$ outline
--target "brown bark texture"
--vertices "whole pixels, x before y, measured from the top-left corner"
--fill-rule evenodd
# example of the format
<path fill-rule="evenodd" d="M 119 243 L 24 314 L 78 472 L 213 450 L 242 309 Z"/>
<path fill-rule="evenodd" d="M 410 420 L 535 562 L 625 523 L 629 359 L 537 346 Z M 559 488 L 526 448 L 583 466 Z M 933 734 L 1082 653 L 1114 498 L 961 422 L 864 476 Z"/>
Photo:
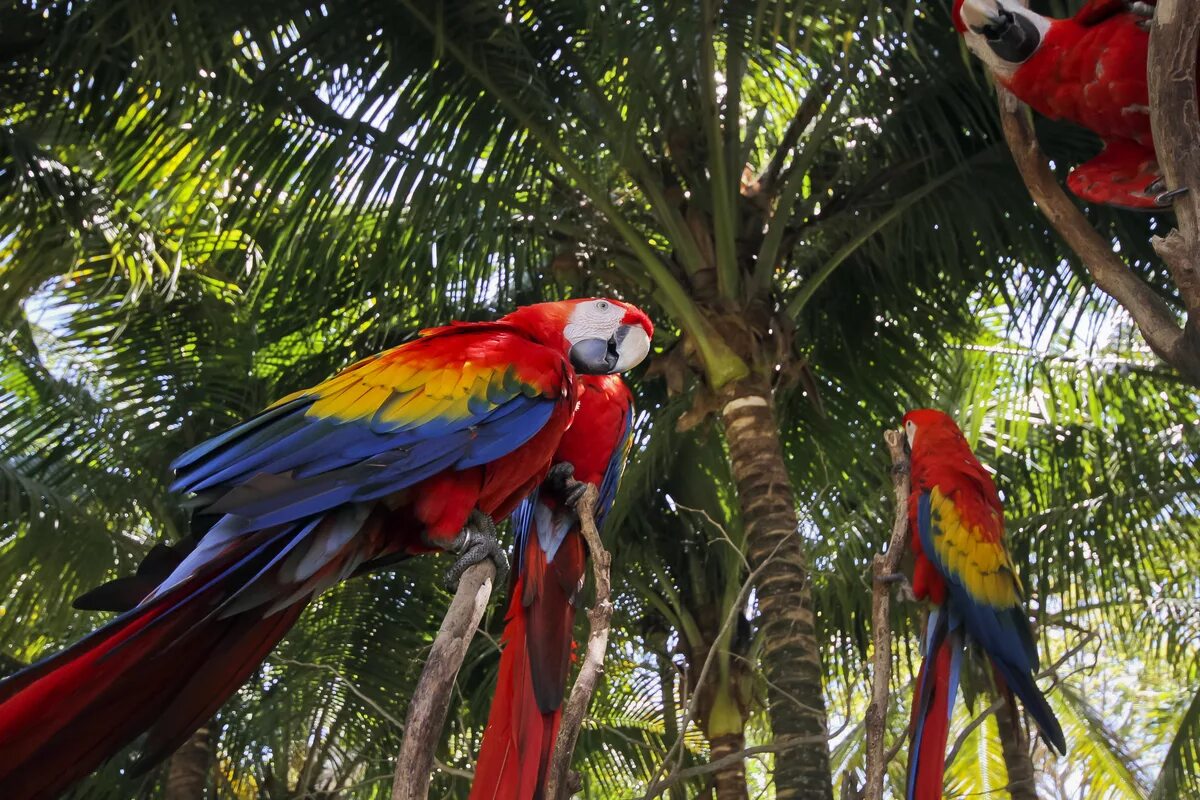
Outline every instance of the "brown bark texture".
<path fill-rule="evenodd" d="M 910 462 L 904 446 L 904 432 L 890 429 L 884 436 L 892 461 L 892 478 L 895 502 L 894 522 L 886 554 L 875 556 L 873 561 L 872 614 L 873 659 L 872 682 L 872 699 L 866 713 L 866 782 L 863 793 L 864 800 L 882 800 L 888 760 L 885 744 L 886 724 L 892 664 L 891 603 L 890 584 L 885 582 L 897 573 L 910 536 L 908 521 L 908 499 L 910 491 Z"/>
<path fill-rule="evenodd" d="M 469 645 L 477 630 L 489 600 L 495 575 L 495 565 L 489 558 L 468 568 L 461 577 L 457 591 L 447 611 L 416 686 L 405 723 L 404 737 L 396 761 L 392 800 L 425 800 L 428 794 L 434 752 L 440 740 L 453 686 Z"/>
<path fill-rule="evenodd" d="M 747 800 L 748 794 L 744 764 L 744 759 L 739 759 L 728 765 L 718 769 L 713 774 L 713 786 L 715 800 Z M 724 757 L 739 753 L 745 749 L 744 734 L 730 733 L 713 737 L 710 741 L 710 760 L 714 761 Z"/>
<path fill-rule="evenodd" d="M 204 725 L 193 733 L 191 737 L 173 754 L 169 761 L 165 792 L 164 796 L 165 800 L 203 800 L 213 762 L 213 739 L 209 725 Z"/>
<path fill-rule="evenodd" d="M 1200 9 L 1195 0 L 1160 0 L 1156 5 L 1151 29 L 1147 68 L 1152 127 L 1157 159 L 1169 190 L 1187 189 L 1172 200 L 1177 226 L 1164 237 L 1153 237 L 1152 244 L 1172 275 L 1188 313 L 1186 332 L 1192 350 L 1200 352 L 1200 105 L 1197 100 L 1197 55 L 1200 48 Z"/>
<path fill-rule="evenodd" d="M 995 714 L 1004 759 L 1008 777 L 1008 789 L 1012 800 L 1037 800 L 1034 765 L 1030 754 L 1028 737 L 1022 727 L 1013 703 L 1009 701 L 1000 703 Z"/>
<path fill-rule="evenodd" d="M 745 528 L 749 561 L 759 576 L 756 582 L 760 626 L 764 642 L 763 659 L 767 681 L 770 718 L 775 739 L 796 740 L 796 746 L 776 759 L 774 774 L 777 800 L 830 800 L 832 793 L 821 664 L 805 550 L 799 533 L 795 499 L 785 464 L 770 386 L 764 378 L 756 375 L 727 385 L 721 390 L 722 418 Z"/>
<path fill-rule="evenodd" d="M 611 598 L 611 555 L 604 547 L 595 522 L 595 510 L 599 495 L 597 487 L 590 483 L 576 506 L 583 536 L 587 544 L 595 581 L 595 599 L 587 614 L 590 632 L 582 665 L 563 710 L 548 772 L 545 796 L 553 800 L 566 800 L 572 792 L 578 789 L 577 778 L 572 778 L 570 765 L 583 721 L 602 672 L 613 610 Z"/>

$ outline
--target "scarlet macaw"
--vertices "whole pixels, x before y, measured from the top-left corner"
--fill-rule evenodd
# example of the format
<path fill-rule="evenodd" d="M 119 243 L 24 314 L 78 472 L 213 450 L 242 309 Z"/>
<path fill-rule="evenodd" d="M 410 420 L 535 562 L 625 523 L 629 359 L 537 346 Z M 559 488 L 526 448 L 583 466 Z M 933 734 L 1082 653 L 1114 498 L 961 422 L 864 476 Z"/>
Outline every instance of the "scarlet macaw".
<path fill-rule="evenodd" d="M 974 643 L 990 658 L 996 685 L 1010 705 L 1017 695 L 1036 721 L 1045 739 L 1062 754 L 1066 749 L 1063 731 L 1034 680 L 1039 661 L 1022 598 L 1023 590 L 1004 542 L 1003 510 L 993 480 L 972 453 L 959 428 L 948 415 L 933 409 L 918 409 L 905 414 L 903 422 L 911 454 L 912 485 L 908 511 L 914 553 L 913 592 L 920 599 L 929 599 L 935 606 L 928 619 L 924 643 L 924 659 L 919 673 L 913 711 L 907 789 L 908 800 L 939 800 L 942 796 L 945 749 L 965 643 Z"/>
<path fill-rule="evenodd" d="M 1105 143 L 1101 154 L 1073 169 L 1066 182 L 1073 193 L 1087 201 L 1135 209 L 1149 210 L 1164 207 L 1170 196 L 1162 196 L 1163 185 L 1151 133 L 1147 79 L 1148 33 L 1145 20 L 1155 0 L 1135 4 L 1126 0 L 1090 0 L 1071 19 L 1053 19 L 1028 10 L 1017 0 L 954 0 L 954 22 L 969 47 L 985 64 L 999 82 L 1045 117 L 1069 120 L 1096 133 Z"/>
<path fill-rule="evenodd" d="M 421 337 L 351 366 L 318 386 L 285 397 L 255 417 L 177 458 L 175 489 L 191 492 L 204 512 L 218 518 L 193 549 L 137 606 L 79 642 L 0 683 L 0 797 L 11 800 L 52 797 L 146 730 L 139 766 L 144 768 L 173 751 L 245 681 L 318 592 L 358 572 L 435 548 L 463 554 L 449 576 L 453 582 L 466 566 L 489 556 L 503 560 L 492 521 L 503 518 L 542 481 L 576 404 L 575 374 L 609 374 L 632 368 L 647 355 L 653 325 L 641 310 L 614 300 L 590 299 L 529 305 L 494 322 L 458 323 L 421 332 Z"/>
<path fill-rule="evenodd" d="M 614 500 L 631 441 L 633 397 L 619 376 L 588 376 L 577 379 L 579 404 L 570 428 L 563 434 L 550 475 L 540 491 L 524 501 L 514 516 L 516 564 L 510 597 L 497 685 L 475 772 L 469 800 L 541 800 L 559 722 L 569 668 L 577 600 L 583 584 L 586 548 L 573 503 L 588 482 L 600 488 L 595 520 L 599 527 Z"/>

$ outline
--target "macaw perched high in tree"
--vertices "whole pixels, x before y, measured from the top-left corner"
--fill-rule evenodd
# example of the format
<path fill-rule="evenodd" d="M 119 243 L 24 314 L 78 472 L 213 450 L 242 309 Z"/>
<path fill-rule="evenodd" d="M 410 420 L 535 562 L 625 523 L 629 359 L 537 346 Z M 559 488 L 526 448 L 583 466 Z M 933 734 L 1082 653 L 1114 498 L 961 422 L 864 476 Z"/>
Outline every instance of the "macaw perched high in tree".
<path fill-rule="evenodd" d="M 1165 206 L 1167 200 L 1151 134 L 1147 80 L 1148 32 L 1146 22 L 1155 0 L 1136 3 L 1125 0 L 1090 0 L 1071 19 L 1053 19 L 1028 10 L 1017 0 L 954 0 L 954 22 L 970 49 L 985 63 L 998 82 L 1040 113 L 1052 119 L 1066 119 L 1092 131 L 1104 141 L 1103 152 L 1071 171 L 1067 182 L 1071 191 L 1086 201 L 1148 211 Z"/>
<path fill-rule="evenodd" d="M 74 645 L 0 683 L 0 796 L 8 800 L 51 798 L 146 730 L 138 765 L 145 767 L 173 751 L 248 678 L 316 594 L 348 576 L 418 553 L 438 549 L 463 554 L 449 575 L 453 582 L 466 566 L 490 556 L 504 563 L 493 526 L 543 481 L 576 406 L 576 374 L 611 374 L 631 368 L 647 355 L 653 326 L 642 311 L 614 300 L 588 299 L 525 306 L 495 322 L 461 323 L 422 332 L 422 337 L 355 364 L 314 388 L 289 395 L 250 420 L 185 453 L 175 463 L 176 489 L 192 493 L 204 514 L 216 519 L 190 552 L 129 611 Z"/>
<path fill-rule="evenodd" d="M 594 484 L 600 489 L 595 515 L 599 527 L 614 501 L 631 440 L 634 398 L 619 376 L 581 376 L 577 381 L 578 407 L 571 426 L 562 437 L 550 474 L 540 490 L 522 503 L 514 517 L 516 565 L 512 584 L 498 680 L 476 768 L 470 800 L 541 800 L 559 722 L 569 668 L 578 595 L 583 586 L 586 548 L 574 506 L 586 484 Z"/>
<path fill-rule="evenodd" d="M 996 687 L 1010 705 L 1017 696 L 1033 717 L 1046 740 L 1062 754 L 1067 749 L 1062 729 L 1034 681 L 1039 661 L 1022 597 L 1022 587 L 1004 541 L 1003 511 L 994 482 L 971 451 L 961 431 L 951 418 L 938 410 L 922 409 L 909 412 L 903 420 L 911 455 L 912 488 L 908 508 L 912 536 L 911 545 L 916 557 L 913 578 L 913 594 L 936 605 L 928 620 L 913 711 L 907 791 L 908 800 L 938 800 L 942 797 L 945 750 L 965 645 L 977 645 L 990 660 Z"/>

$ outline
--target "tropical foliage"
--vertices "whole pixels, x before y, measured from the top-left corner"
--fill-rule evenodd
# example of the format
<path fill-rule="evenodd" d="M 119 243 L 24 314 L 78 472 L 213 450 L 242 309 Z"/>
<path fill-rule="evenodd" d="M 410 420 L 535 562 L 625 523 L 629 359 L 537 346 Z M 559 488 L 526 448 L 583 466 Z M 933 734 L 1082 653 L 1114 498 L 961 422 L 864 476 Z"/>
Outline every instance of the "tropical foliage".
<path fill-rule="evenodd" d="M 482 318 L 535 298 L 612 292 L 644 304 L 660 324 L 650 369 L 634 378 L 640 409 L 633 459 L 607 533 L 616 555 L 617 616 L 609 664 L 578 752 L 588 797 L 821 797 L 860 773 L 868 691 L 869 561 L 885 540 L 892 512 L 883 431 L 911 406 L 933 404 L 954 412 L 1001 486 L 1056 709 L 1067 728 L 1072 753 L 1057 762 L 1032 745 L 1041 795 L 1072 798 L 1175 797 L 1200 791 L 1199 391 L 1156 364 L 1122 313 L 1092 288 L 1032 207 L 1001 143 L 987 81 L 961 52 L 943 2 L 431 3 L 264 1 L 232 3 L 25 0 L 0 11 L 0 304 L 6 323 L 0 379 L 0 651 L 15 668 L 83 634 L 100 620 L 70 608 L 78 593 L 132 567 L 153 542 L 185 535 L 188 515 L 167 492 L 171 457 L 277 397 L 447 318 Z M 319 599 L 254 679 L 216 717 L 209 797 L 387 797 L 406 702 L 446 601 L 429 558 L 353 581 Z M 434 790 L 464 797 L 495 674 L 500 614 L 495 610 L 466 660 Z M 720 413 L 743 386 L 770 395 L 789 516 L 765 519 L 748 497 L 736 431 Z M 959 706 L 948 796 L 996 791 L 1008 783 L 986 687 L 978 683 L 972 713 Z M 1170 299 L 1173 295 L 1145 242 L 1160 220 L 1091 209 L 1089 215 Z M 890 733 L 902 737 L 915 666 L 919 608 L 899 604 Z M 78 790 L 81 797 L 163 796 L 165 770 L 129 782 L 119 758 Z M 830 768 L 777 746 L 776 734 L 827 724 Z M 1094 145 L 1076 129 L 1040 125 L 1044 147 L 1063 162 Z M 766 564 L 791 582 L 784 603 L 761 578 L 780 520 L 796 557 Z M 807 620 L 812 633 L 781 650 L 779 624 Z M 745 768 L 705 769 L 710 760 L 748 748 Z M 889 771 L 893 792 L 903 785 L 901 757 Z"/>

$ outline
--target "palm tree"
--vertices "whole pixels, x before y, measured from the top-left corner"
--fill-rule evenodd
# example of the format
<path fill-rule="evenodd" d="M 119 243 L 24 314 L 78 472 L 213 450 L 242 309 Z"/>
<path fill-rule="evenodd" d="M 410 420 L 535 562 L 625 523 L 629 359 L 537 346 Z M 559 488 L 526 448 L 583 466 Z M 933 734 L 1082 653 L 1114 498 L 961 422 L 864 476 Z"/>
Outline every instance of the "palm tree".
<path fill-rule="evenodd" d="M 871 551 L 871 539 L 845 540 L 831 519 L 877 501 L 849 488 L 878 479 L 877 428 L 952 376 L 957 350 L 975 329 L 978 293 L 1007 292 L 1016 305 L 1051 304 L 1062 282 L 1042 268 L 1061 257 L 1007 161 L 989 101 L 970 71 L 944 66 L 958 47 L 944 9 L 865 3 L 544 4 L 256 2 L 214 16 L 206 3 L 106 0 L 65 6 L 32 1 L 0 13 L 5 74 L 0 89 L 0 207 L 4 310 L 15 331 L 4 362 L 7 506 L 21 527 L 0 555 L 23 581 L 11 591 L 0 634 L 23 659 L 86 628 L 64 602 L 113 566 L 129 567 L 157 532 L 176 533 L 186 524 L 162 493 L 170 455 L 289 389 L 403 337 L 426 321 L 485 313 L 546 280 L 641 299 L 664 323 L 656 354 L 668 387 L 689 399 L 692 419 L 715 416 L 725 437 L 721 455 L 737 484 L 736 512 L 756 579 L 756 617 L 774 736 L 797 744 L 775 762 L 777 797 L 830 797 L 823 677 L 844 675 L 863 640 L 861 602 L 822 602 L 831 585 L 846 600 L 853 559 Z M 307 788 L 332 757 L 365 793 L 385 751 L 381 739 L 326 757 L 306 749 L 294 776 L 282 743 L 255 785 Z M 1041 137 L 1052 156 L 1087 147 L 1078 133 L 1048 126 Z M 1136 258 L 1138 221 L 1101 217 Z M 327 718 L 285 721 L 290 730 L 324 729 Z M 1004 280 L 1016 264 L 1034 265 L 1024 283 Z M 342 687 L 351 718 L 365 708 Z M 293 667 L 316 685 L 322 669 Z M 71 527 L 69 548 L 54 532 Z M 43 639 L 28 638 L 35 617 Z"/>

